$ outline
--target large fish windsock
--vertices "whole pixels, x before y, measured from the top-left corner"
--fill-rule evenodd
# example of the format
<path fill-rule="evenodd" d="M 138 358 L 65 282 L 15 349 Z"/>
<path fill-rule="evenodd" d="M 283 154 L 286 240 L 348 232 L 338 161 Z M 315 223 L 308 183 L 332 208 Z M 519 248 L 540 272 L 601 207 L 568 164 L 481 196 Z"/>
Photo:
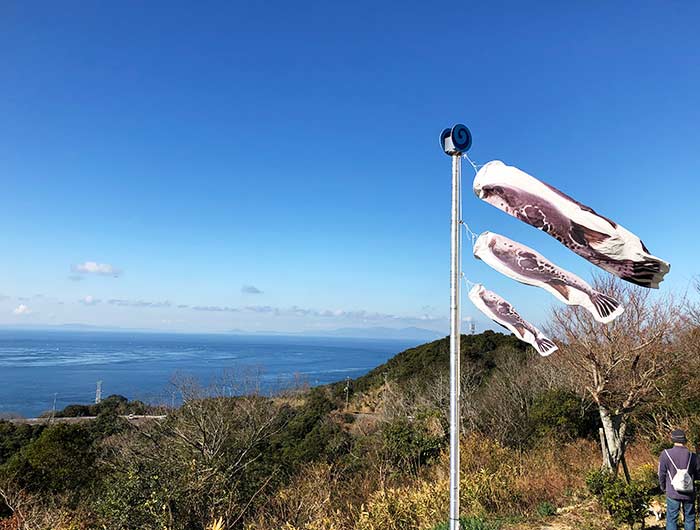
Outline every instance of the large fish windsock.
<path fill-rule="evenodd" d="M 522 283 L 543 288 L 565 304 L 582 306 L 588 310 L 598 322 L 609 323 L 623 312 L 623 308 L 617 300 L 595 290 L 581 278 L 559 267 L 534 250 L 504 236 L 489 232 L 484 232 L 477 238 L 474 248 L 474 255 L 502 274 Z"/>
<path fill-rule="evenodd" d="M 508 166 L 500 161 L 491 161 L 480 169 L 474 179 L 473 188 L 478 197 L 507 213 L 551 235 L 567 247 L 590 262 L 625 280 L 644 287 L 657 288 L 670 268 L 668 263 L 652 255 L 638 237 L 613 221 L 596 213 L 593 209 L 580 203 L 558 190 L 513 166 Z"/>
<path fill-rule="evenodd" d="M 475 284 L 470 291 L 468 296 L 478 309 L 495 322 L 515 334 L 517 338 L 532 345 L 542 356 L 548 356 L 559 348 L 537 328 L 522 318 L 516 311 L 511 304 L 492 291 L 487 290 L 482 284 Z"/>

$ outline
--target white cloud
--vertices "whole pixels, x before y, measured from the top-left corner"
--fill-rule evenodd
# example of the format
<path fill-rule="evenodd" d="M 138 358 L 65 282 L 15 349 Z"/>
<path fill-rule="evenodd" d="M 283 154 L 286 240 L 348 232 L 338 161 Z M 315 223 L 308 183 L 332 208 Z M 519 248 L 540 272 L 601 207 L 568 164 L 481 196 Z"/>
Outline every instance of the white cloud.
<path fill-rule="evenodd" d="M 91 295 L 89 295 L 79 300 L 79 302 L 85 305 L 91 306 L 99 304 L 102 300 L 96 299 Z"/>
<path fill-rule="evenodd" d="M 12 312 L 16 315 L 28 315 L 32 313 L 31 309 L 26 305 L 24 304 L 20 304 L 20 305 L 16 307 Z"/>
<path fill-rule="evenodd" d="M 121 275 L 122 271 L 110 264 L 102 263 L 98 263 L 94 261 L 86 261 L 86 262 L 72 266 L 72 271 L 83 274 L 93 274 L 117 277 Z"/>

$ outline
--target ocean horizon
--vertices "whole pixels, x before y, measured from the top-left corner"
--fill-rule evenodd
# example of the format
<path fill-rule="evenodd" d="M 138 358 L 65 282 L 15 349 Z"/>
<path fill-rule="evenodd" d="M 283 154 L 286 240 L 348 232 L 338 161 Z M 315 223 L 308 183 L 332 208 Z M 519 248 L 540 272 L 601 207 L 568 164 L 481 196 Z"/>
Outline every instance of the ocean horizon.
<path fill-rule="evenodd" d="M 420 344 L 420 340 L 269 335 L 187 334 L 182 333 L 40 330 L 21 330 L 1 329 L 0 334 L 0 416 L 18 415 L 24 417 L 34 417 L 53 408 L 59 410 L 70 404 L 89 404 L 94 402 L 97 382 L 102 380 L 102 397 L 116 394 L 155 405 L 177 402 L 174 380 L 178 378 L 193 378 L 204 387 L 216 383 L 232 386 L 254 378 L 263 393 L 271 393 L 300 384 L 315 386 L 360 376 L 407 348 Z"/>

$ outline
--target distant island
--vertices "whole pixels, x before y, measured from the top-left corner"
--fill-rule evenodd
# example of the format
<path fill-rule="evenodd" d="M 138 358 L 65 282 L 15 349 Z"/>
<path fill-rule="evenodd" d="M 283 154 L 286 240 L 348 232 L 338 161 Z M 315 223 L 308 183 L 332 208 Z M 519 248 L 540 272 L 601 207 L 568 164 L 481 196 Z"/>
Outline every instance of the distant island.
<path fill-rule="evenodd" d="M 253 332 L 237 329 L 231 329 L 228 333 L 242 335 L 275 335 L 317 337 L 358 338 L 369 339 L 393 339 L 408 340 L 431 341 L 443 337 L 447 333 L 441 333 L 437 331 L 416 327 L 395 328 L 383 327 L 370 327 L 364 328 L 348 327 L 326 330 L 313 330 L 294 332 L 261 331 Z"/>

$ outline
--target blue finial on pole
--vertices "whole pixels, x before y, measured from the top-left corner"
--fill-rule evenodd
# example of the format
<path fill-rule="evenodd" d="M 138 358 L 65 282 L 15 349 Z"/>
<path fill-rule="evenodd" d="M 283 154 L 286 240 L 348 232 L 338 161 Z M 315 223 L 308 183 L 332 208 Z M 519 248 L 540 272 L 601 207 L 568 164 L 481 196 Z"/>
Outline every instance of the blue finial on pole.
<path fill-rule="evenodd" d="M 447 128 L 443 130 L 440 136 L 440 143 L 443 150 L 446 154 L 450 156 L 467 152 L 470 148 L 472 143 L 472 138 L 471 133 L 465 125 L 461 124 L 456 124 L 451 129 Z"/>

